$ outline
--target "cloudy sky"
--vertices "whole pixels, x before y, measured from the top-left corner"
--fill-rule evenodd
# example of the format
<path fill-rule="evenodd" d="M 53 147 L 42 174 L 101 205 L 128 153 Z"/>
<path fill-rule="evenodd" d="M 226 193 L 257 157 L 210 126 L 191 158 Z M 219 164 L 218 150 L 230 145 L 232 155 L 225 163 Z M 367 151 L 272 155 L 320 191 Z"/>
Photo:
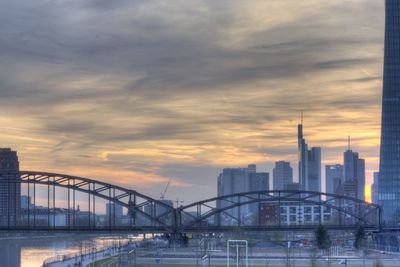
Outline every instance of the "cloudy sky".
<path fill-rule="evenodd" d="M 122 0 L 1 0 L 0 6 L 0 145 L 18 150 L 22 169 L 66 173 L 117 183 L 157 197 L 170 178 L 174 179 L 166 197 L 192 202 L 216 194 L 216 178 L 222 168 L 245 166 L 250 163 L 258 163 L 258 170 L 271 172 L 274 160 L 288 160 L 297 169 L 296 129 L 301 109 L 305 111 L 305 135 L 310 146 L 323 146 L 323 163 L 341 163 L 348 135 L 352 136 L 353 148 L 367 160 L 368 180 L 378 168 L 384 20 L 383 0 L 341 0 L 335 1 L 313 0 L 178 0 L 174 1 Z"/>

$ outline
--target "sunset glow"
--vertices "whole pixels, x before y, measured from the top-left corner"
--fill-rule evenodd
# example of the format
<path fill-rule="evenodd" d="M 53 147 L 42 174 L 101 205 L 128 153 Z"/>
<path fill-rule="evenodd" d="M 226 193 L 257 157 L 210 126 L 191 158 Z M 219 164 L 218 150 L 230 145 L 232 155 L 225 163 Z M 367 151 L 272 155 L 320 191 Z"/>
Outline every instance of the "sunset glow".
<path fill-rule="evenodd" d="M 366 185 L 365 188 L 365 201 L 368 201 L 366 202 L 372 203 L 372 196 L 371 187 L 370 185 Z"/>
<path fill-rule="evenodd" d="M 367 160 L 367 184 L 372 182 L 372 173 L 378 169 L 383 52 L 384 1 L 325 1 L 315 0 L 293 1 L 180 1 L 175 5 L 162 1 L 119 1 L 94 7 L 84 1 L 50 1 L 45 8 L 37 8 L 37 1 L 28 1 L 19 7 L 18 1 L 5 1 L 0 4 L 1 17 L 9 23 L 1 23 L 4 37 L 1 43 L 2 52 L 0 103 L 0 144 L 18 151 L 22 169 L 60 172 L 118 183 L 157 197 L 171 177 L 173 183 L 168 193 L 189 202 L 216 195 L 216 179 L 222 168 L 257 164 L 260 171 L 272 172 L 273 163 L 278 160 L 290 161 L 297 177 L 297 153 L 296 126 L 299 122 L 300 110 L 305 110 L 304 131 L 310 145 L 322 147 L 322 164 L 343 163 L 343 153 L 347 146 L 347 136 L 352 135 L 352 148 Z"/>

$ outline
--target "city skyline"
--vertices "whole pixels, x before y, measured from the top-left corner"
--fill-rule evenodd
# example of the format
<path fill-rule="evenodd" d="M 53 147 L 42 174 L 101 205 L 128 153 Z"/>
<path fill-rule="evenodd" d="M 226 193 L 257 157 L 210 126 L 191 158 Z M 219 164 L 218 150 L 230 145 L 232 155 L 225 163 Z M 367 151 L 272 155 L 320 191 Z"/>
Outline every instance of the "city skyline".
<path fill-rule="evenodd" d="M 379 1 L 348 1 L 344 3 L 327 3 L 311 0 L 295 4 L 283 1 L 234 3 L 224 12 L 216 12 L 217 3 L 202 3 L 164 6 L 158 1 L 151 3 L 117 1 L 112 4 L 75 4 L 52 3 L 32 14 L 28 11 L 39 6 L 33 0 L 20 3 L 5 1 L 0 4 L 6 38 L 0 42 L 2 63 L 0 99 L 1 146 L 18 150 L 22 169 L 44 170 L 95 178 L 109 182 L 116 176 L 122 177 L 119 183 L 157 197 L 171 176 L 173 180 L 169 194 L 188 201 L 200 199 L 203 191 L 216 196 L 215 181 L 222 168 L 257 164 L 260 171 L 272 172 L 274 162 L 280 160 L 290 161 L 297 181 L 296 127 L 301 109 L 305 110 L 305 135 L 309 143 L 323 148 L 322 165 L 342 163 L 342 154 L 347 146 L 347 136 L 352 135 L 354 149 L 367 161 L 367 184 L 372 183 L 372 173 L 378 170 L 380 126 L 380 104 L 382 83 L 384 7 Z M 137 17 L 130 19 L 116 19 L 129 10 Z M 111 21 L 100 21 L 105 10 L 115 18 Z M 29 16 L 36 16 L 33 25 Z M 195 26 L 199 32 L 192 32 Z"/>
<path fill-rule="evenodd" d="M 337 266 L 398 266 L 400 255 L 400 0 L 352 0 L 332 1 L 310 0 L 174 0 L 70 0 L 66 1 L 2 0 L 0 4 L 0 214 L 0 267 L 117 266 Z"/>

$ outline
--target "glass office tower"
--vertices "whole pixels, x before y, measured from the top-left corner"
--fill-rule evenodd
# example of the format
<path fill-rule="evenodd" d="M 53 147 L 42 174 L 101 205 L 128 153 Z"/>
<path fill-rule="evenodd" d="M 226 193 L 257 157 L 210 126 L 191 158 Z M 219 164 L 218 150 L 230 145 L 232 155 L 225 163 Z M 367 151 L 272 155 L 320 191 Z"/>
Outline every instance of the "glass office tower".
<path fill-rule="evenodd" d="M 1 174 L 0 179 L 5 180 L 9 180 L 13 183 L 0 183 L 0 227 L 15 227 L 19 220 L 21 205 L 20 207 L 21 191 L 21 187 L 20 183 L 15 175 L 15 173 L 19 171 L 19 163 L 17 153 L 16 151 L 13 151 L 9 148 L 0 148 L 0 172 Z"/>
<path fill-rule="evenodd" d="M 379 192 L 379 203 L 382 207 L 382 219 L 384 223 L 392 225 L 400 223 L 400 0 L 386 0 L 385 50 L 384 63 L 383 95 L 382 112 L 382 125 L 381 140 L 380 163 Z"/>

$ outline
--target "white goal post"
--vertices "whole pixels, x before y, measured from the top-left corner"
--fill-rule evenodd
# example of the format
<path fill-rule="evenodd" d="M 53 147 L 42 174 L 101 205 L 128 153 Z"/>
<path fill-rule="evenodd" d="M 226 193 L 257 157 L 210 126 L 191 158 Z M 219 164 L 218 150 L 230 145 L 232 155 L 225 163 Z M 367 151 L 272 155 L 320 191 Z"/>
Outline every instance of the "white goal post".
<path fill-rule="evenodd" d="M 227 243 L 227 267 L 230 267 L 230 249 L 232 246 L 235 250 L 236 248 L 236 267 L 239 267 L 240 258 L 239 257 L 240 253 L 239 253 L 241 248 L 245 248 L 245 267 L 248 267 L 248 241 L 246 240 L 228 240 Z"/>

